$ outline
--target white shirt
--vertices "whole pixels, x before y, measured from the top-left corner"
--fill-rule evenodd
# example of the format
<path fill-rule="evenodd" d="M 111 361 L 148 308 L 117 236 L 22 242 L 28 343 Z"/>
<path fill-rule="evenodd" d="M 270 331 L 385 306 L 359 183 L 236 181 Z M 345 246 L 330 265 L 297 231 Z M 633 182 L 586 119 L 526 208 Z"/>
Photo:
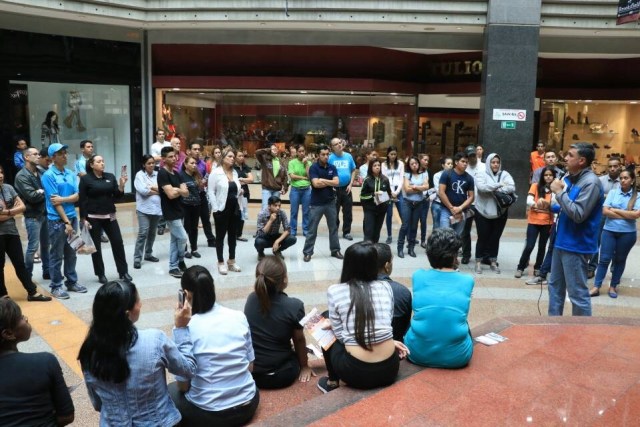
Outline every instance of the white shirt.
<path fill-rule="evenodd" d="M 162 215 L 160 196 L 158 194 L 152 195 L 150 194 L 150 187 L 154 186 L 157 187 L 157 178 L 158 172 L 154 170 L 150 176 L 144 170 L 140 170 L 136 174 L 134 182 L 134 186 L 136 190 L 136 210 L 144 214 L 151 215 Z"/>
<path fill-rule="evenodd" d="M 212 170 L 209 176 L 207 190 L 207 194 L 210 207 L 213 213 L 223 211 L 225 208 L 228 194 L 229 182 L 224 170 L 221 166 Z M 236 184 L 238 191 L 238 195 L 241 196 L 243 192 L 238 177 L 237 171 L 233 168 L 233 180 Z"/>
<path fill-rule="evenodd" d="M 404 182 L 405 165 L 402 161 L 398 160 L 397 162 L 398 166 L 397 169 L 391 169 L 387 168 L 387 163 L 383 161 L 381 170 L 382 174 L 386 176 L 389 180 L 390 184 L 390 188 L 393 193 L 399 194 Z"/>
<path fill-rule="evenodd" d="M 157 156 L 161 156 L 161 152 L 162 148 L 166 147 L 170 147 L 172 146 L 170 142 L 169 141 L 165 141 L 161 142 L 162 141 L 156 141 L 151 145 L 150 154 L 155 157 Z"/>
<path fill-rule="evenodd" d="M 195 376 L 191 379 L 191 387 L 185 395 L 186 399 L 198 407 L 207 411 L 221 411 L 248 402 L 255 396 L 256 390 L 255 383 L 248 367 L 255 359 L 248 322 L 244 313 L 224 307 L 216 303 L 210 311 L 192 316 L 188 326 L 193 345 L 193 354 L 196 358 L 197 368 Z M 185 380 L 177 378 L 180 382 Z"/>

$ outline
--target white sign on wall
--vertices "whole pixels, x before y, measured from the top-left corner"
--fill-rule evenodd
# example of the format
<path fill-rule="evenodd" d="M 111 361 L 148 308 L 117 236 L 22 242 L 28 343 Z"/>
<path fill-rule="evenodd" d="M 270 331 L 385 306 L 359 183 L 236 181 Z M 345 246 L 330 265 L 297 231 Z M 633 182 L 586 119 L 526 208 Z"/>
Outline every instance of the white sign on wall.
<path fill-rule="evenodd" d="M 493 120 L 502 121 L 508 120 L 509 121 L 526 121 L 526 117 L 527 115 L 526 110 L 512 109 L 493 109 Z"/>

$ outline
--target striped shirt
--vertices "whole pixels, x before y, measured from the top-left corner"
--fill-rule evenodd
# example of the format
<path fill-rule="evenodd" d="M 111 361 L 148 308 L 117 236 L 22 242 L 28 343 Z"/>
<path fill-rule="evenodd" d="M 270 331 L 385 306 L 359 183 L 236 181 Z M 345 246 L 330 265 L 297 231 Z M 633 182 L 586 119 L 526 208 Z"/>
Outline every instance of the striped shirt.
<path fill-rule="evenodd" d="M 331 285 L 327 291 L 329 316 L 334 334 L 344 345 L 357 345 L 355 337 L 355 323 L 356 311 L 355 307 L 347 318 L 351 302 L 349 285 L 345 283 Z M 369 283 L 371 296 L 375 317 L 375 329 L 371 331 L 365 331 L 365 341 L 371 344 L 381 343 L 393 337 L 392 321 L 394 312 L 394 301 L 391 286 L 385 281 L 374 281 Z"/>
<path fill-rule="evenodd" d="M 273 236 L 277 236 L 281 234 L 280 229 L 282 225 L 282 232 L 290 230 L 290 226 L 285 211 L 279 210 L 277 215 L 269 230 L 264 230 L 264 228 L 268 222 L 271 214 L 268 207 L 261 211 L 258 215 L 257 224 L 257 233 L 258 237 L 263 237 L 269 235 Z"/>

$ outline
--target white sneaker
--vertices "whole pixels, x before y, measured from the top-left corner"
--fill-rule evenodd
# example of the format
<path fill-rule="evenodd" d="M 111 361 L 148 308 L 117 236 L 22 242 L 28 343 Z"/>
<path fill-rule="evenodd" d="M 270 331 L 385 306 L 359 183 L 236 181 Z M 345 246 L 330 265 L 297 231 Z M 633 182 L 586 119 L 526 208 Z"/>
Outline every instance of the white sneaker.
<path fill-rule="evenodd" d="M 227 266 L 224 264 L 218 264 L 218 270 L 219 274 L 223 275 L 227 275 L 228 271 Z"/>
<path fill-rule="evenodd" d="M 228 271 L 235 272 L 241 272 L 241 268 L 235 263 L 231 264 L 228 264 Z"/>

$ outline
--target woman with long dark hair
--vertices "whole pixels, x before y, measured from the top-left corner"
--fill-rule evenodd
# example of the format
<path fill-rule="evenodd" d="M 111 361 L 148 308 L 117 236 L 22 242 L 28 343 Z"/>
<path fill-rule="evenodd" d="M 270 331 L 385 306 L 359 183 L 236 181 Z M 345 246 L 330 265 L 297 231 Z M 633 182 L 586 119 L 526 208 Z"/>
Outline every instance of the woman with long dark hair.
<path fill-rule="evenodd" d="M 223 154 L 221 166 L 212 170 L 208 180 L 208 197 L 211 210 L 215 219 L 216 251 L 218 262 L 218 273 L 225 276 L 229 271 L 236 272 L 242 271 L 235 261 L 237 223 L 240 219 L 240 207 L 238 201 L 238 196 L 242 191 L 237 172 L 234 168 L 235 158 L 235 149 L 227 148 Z M 224 239 L 228 233 L 229 256 L 226 267 L 224 261 Z"/>
<path fill-rule="evenodd" d="M 414 248 L 417 243 L 416 239 L 417 233 L 418 222 L 423 211 L 423 205 L 425 202 L 425 197 L 424 192 L 429 189 L 428 178 L 428 172 L 422 170 L 417 156 L 411 156 L 407 162 L 402 191 L 403 195 L 402 214 L 402 224 L 399 233 L 397 245 L 397 250 L 399 258 L 404 258 L 404 242 L 406 237 L 408 246 L 407 251 L 408 255 L 412 257 L 416 257 Z"/>
<path fill-rule="evenodd" d="M 8 297 L 0 297 L 0 366 L 2 366 L 2 379 L 0 383 L 0 426 L 66 426 L 74 421 L 74 406 L 57 358 L 49 352 L 31 353 L 23 353 L 19 351 L 18 344 L 29 340 L 32 330 L 31 326 L 18 305 Z"/>
<path fill-rule="evenodd" d="M 255 360 L 252 374 L 257 386 L 266 389 L 276 389 L 290 386 L 298 377 L 301 382 L 308 382 L 313 372 L 308 366 L 306 341 L 300 321 L 305 315 L 304 305 L 299 299 L 290 297 L 284 292 L 288 284 L 287 267 L 279 257 L 269 255 L 262 259 L 256 267 L 254 292 L 249 295 L 245 305 L 244 312 L 249 323 L 255 355 Z M 292 350 L 291 343 L 292 339 L 294 346 Z"/>
<path fill-rule="evenodd" d="M 87 174 L 81 177 L 79 187 L 79 195 L 80 217 L 84 227 L 89 227 L 91 236 L 97 251 L 91 255 L 95 275 L 98 276 L 98 281 L 103 284 L 107 283 L 102 255 L 100 237 L 103 230 L 109 239 L 112 249 L 114 259 L 120 279 L 131 281 L 131 277 L 128 273 L 128 269 L 122 236 L 116 216 L 115 200 L 123 196 L 124 190 L 128 177 L 124 172 L 118 181 L 113 174 L 106 172 L 103 157 L 94 154 L 87 162 Z"/>
<path fill-rule="evenodd" d="M 386 219 L 387 235 L 386 244 L 392 244 L 392 234 L 393 206 L 395 205 L 399 215 L 402 219 L 402 191 L 404 180 L 405 167 L 403 162 L 398 159 L 398 150 L 394 145 L 387 148 L 387 155 L 386 160 L 382 165 L 382 174 L 388 178 L 390 184 L 391 194 L 391 200 L 388 206 Z"/>
<path fill-rule="evenodd" d="M 185 158 L 180 175 L 182 182 L 185 183 L 189 191 L 189 196 L 181 198 L 184 214 L 184 227 L 188 235 L 191 251 L 185 250 L 185 258 L 199 258 L 202 256 L 197 252 L 198 248 L 197 242 L 198 236 L 198 225 L 200 213 L 200 191 L 202 179 L 197 167 L 197 159 L 189 155 Z"/>
<path fill-rule="evenodd" d="M 612 274 L 608 294 L 612 298 L 618 298 L 617 289 L 625 269 L 627 258 L 636 241 L 637 235 L 636 222 L 640 215 L 640 199 L 638 195 L 635 170 L 631 168 L 623 170 L 620 174 L 620 187 L 609 192 L 603 206 L 603 214 L 606 218 L 602 233 L 599 260 L 594 282 L 594 288 L 589 292 L 592 297 L 598 296 L 610 263 L 612 263 Z"/>
<path fill-rule="evenodd" d="M 242 312 L 226 308 L 216 302 L 214 281 L 209 271 L 204 267 L 196 265 L 188 268 L 181 277 L 181 287 L 186 293 L 186 299 L 193 308 L 189 329 L 194 346 L 194 353 L 197 363 L 197 369 L 192 379 L 177 377 L 177 382 L 168 386 L 171 397 L 182 414 L 182 425 L 191 427 L 210 426 L 237 426 L 246 424 L 252 419 L 259 403 L 259 393 L 251 374 L 254 358 L 251 336 L 246 317 Z"/>
<path fill-rule="evenodd" d="M 48 146 L 54 143 L 61 143 L 59 136 L 60 130 L 58 124 L 58 117 L 57 113 L 53 111 L 49 111 L 46 116 L 45 120 L 41 126 L 41 140 L 42 148 L 48 148 Z"/>
<path fill-rule="evenodd" d="M 191 316 L 191 307 L 188 300 L 174 311 L 173 342 L 162 331 L 155 329 L 138 330 L 135 326 L 141 312 L 141 303 L 135 284 L 125 281 L 112 281 L 100 287 L 96 294 L 92 308 L 93 318 L 87 335 L 80 349 L 78 357 L 83 373 L 90 399 L 96 411 L 100 411 L 100 426 L 130 426 L 134 425 L 175 426 L 182 420 L 180 414 L 169 396 L 166 380 L 166 370 L 173 374 L 188 378 L 192 377 L 196 370 L 196 360 L 192 353 L 193 347 L 188 326 Z"/>
<path fill-rule="evenodd" d="M 534 266 L 534 276 L 538 276 L 540 268 L 544 260 L 547 242 L 549 238 L 554 219 L 551 210 L 551 203 L 555 198 L 553 193 L 550 189 L 550 185 L 556 177 L 556 171 L 554 167 L 546 167 L 542 170 L 540 180 L 536 183 L 531 184 L 527 199 L 527 205 L 529 209 L 527 217 L 528 221 L 526 235 L 526 244 L 518 264 L 515 277 L 520 278 L 529 264 L 530 257 L 538 238 L 538 249 L 536 259 Z"/>
<path fill-rule="evenodd" d="M 327 293 L 328 299 L 328 314 L 331 328 L 337 339 L 328 350 L 322 349 L 329 376 L 320 378 L 318 385 L 319 389 L 326 393 L 338 388 L 340 379 L 352 388 L 369 389 L 391 385 L 395 381 L 399 368 L 399 360 L 408 354 L 405 345 L 393 339 L 392 323 L 394 311 L 393 292 L 388 282 L 377 280 L 377 252 L 373 243 L 367 242 L 359 242 L 349 247 L 345 252 L 340 284 L 330 286 Z"/>
<path fill-rule="evenodd" d="M 142 156 L 142 169 L 135 175 L 134 185 L 136 192 L 136 211 L 138 222 L 138 232 L 135 245 L 134 260 L 134 269 L 140 269 L 144 251 L 144 261 L 156 262 L 160 261 L 157 257 L 153 256 L 153 246 L 155 239 L 157 226 L 162 216 L 161 203 L 158 189 L 157 178 L 158 173 L 155 169 L 155 160 L 153 156 L 146 154 Z"/>
<path fill-rule="evenodd" d="M 392 194 L 388 178 L 381 173 L 381 161 L 377 158 L 369 161 L 367 167 L 367 173 L 362 184 L 360 195 L 360 200 L 363 208 L 364 216 L 363 224 L 364 240 L 375 243 L 379 243 L 380 234 L 385 218 Z"/>

